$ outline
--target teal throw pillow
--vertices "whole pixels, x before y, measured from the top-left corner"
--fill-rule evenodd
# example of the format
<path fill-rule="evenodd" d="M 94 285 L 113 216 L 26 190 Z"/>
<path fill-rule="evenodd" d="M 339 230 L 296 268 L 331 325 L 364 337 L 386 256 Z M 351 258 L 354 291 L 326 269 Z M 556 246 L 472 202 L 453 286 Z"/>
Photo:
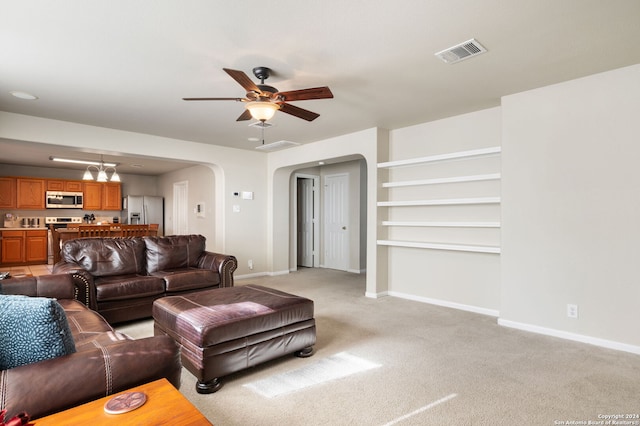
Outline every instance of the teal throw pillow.
<path fill-rule="evenodd" d="M 61 306 L 55 299 L 14 295 L 0 295 L 0 369 L 4 370 L 57 357 L 75 352 L 75 344 L 67 320 L 66 314 Z"/>

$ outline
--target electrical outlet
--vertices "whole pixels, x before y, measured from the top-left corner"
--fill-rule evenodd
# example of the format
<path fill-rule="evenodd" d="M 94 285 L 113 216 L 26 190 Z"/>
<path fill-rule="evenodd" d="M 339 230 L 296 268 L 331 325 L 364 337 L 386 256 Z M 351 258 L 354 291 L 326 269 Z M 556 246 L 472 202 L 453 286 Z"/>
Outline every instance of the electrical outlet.
<path fill-rule="evenodd" d="M 577 319 L 578 317 L 578 305 L 572 304 L 567 304 L 567 317 L 570 318 Z"/>
<path fill-rule="evenodd" d="M 254 260 L 250 259 L 248 261 L 248 266 L 250 270 L 253 270 L 253 261 Z"/>

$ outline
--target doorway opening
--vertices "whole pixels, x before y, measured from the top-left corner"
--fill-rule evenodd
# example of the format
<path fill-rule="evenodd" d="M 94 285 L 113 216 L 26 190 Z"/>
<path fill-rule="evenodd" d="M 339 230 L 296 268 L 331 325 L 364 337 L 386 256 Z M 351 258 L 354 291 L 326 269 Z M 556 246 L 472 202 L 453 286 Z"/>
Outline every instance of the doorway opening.
<path fill-rule="evenodd" d="M 319 266 L 319 246 L 320 242 L 319 231 L 319 176 L 314 175 L 296 174 L 296 226 L 297 230 L 296 241 L 296 246 L 297 250 L 296 261 L 298 267 L 308 267 L 313 268 Z"/>

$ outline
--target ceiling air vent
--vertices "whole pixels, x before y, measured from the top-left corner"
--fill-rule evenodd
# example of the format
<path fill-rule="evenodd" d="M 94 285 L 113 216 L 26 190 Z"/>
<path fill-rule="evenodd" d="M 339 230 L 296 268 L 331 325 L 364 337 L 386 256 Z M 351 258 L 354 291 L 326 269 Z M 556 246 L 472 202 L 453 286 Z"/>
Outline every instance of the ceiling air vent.
<path fill-rule="evenodd" d="M 257 146 L 255 149 L 257 150 L 264 151 L 274 151 L 288 148 L 299 145 L 301 144 L 289 141 L 282 140 L 280 141 L 274 142 L 269 144 Z"/>
<path fill-rule="evenodd" d="M 464 42 L 436 53 L 435 56 L 439 57 L 443 62 L 451 64 L 479 55 L 487 51 L 476 39 L 471 39 Z"/>

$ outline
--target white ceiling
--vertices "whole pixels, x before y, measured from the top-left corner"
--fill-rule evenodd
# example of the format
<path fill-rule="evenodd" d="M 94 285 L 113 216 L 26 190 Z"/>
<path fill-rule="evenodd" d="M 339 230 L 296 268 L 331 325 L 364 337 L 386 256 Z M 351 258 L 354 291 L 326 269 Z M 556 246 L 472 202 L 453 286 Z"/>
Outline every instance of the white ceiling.
<path fill-rule="evenodd" d="M 265 133 L 266 143 L 284 140 L 307 143 L 372 127 L 394 129 L 499 105 L 499 97 L 640 62 L 640 0 L 290 0 L 266 1 L 160 0 L 56 0 L 2 0 L 3 23 L 0 27 L 0 110 L 111 128 L 252 150 L 261 143 L 247 140 L 260 137 L 260 130 L 234 120 L 243 112 L 243 103 L 230 101 L 184 102 L 183 97 L 244 97 L 244 89 L 223 71 L 223 67 L 241 70 L 252 78 L 252 67 L 268 66 L 274 71 L 267 83 L 282 91 L 328 85 L 335 99 L 300 101 L 291 104 L 322 114 L 312 123 L 278 112 Z M 441 62 L 433 53 L 475 37 L 489 52 L 452 65 Z M 21 157 L 14 141 L 0 140 L 1 163 L 49 164 L 50 146 L 37 157 L 38 145 Z M 8 94 L 13 89 L 28 92 L 40 97 L 35 101 L 20 100 Z M 158 173 L 180 166 L 162 160 L 156 164 Z M 94 147 L 93 155 L 108 151 L 108 147 Z M 155 173 L 153 158 L 144 172 Z M 120 160 L 126 165 L 139 159 Z"/>

